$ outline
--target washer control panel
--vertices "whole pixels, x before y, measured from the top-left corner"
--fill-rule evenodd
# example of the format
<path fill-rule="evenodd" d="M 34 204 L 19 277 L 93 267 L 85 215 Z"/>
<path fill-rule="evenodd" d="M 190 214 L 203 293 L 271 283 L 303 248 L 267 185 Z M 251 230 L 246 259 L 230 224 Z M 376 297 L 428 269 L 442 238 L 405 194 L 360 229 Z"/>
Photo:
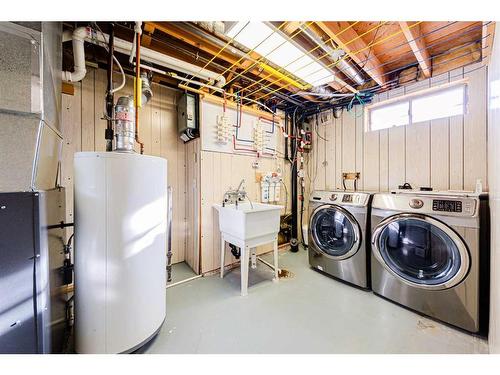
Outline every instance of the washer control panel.
<path fill-rule="evenodd" d="M 317 201 L 325 203 L 329 203 L 334 202 L 340 205 L 365 206 L 369 203 L 370 193 L 358 192 L 336 191 L 332 192 L 326 191 L 314 191 L 311 193 L 310 200 L 312 202 Z"/>

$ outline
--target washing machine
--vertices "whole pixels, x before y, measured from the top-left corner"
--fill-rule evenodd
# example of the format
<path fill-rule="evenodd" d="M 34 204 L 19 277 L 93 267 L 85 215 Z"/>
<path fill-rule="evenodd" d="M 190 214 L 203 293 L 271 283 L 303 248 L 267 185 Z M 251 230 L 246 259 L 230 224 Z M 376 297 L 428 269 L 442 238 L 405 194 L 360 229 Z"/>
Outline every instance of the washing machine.
<path fill-rule="evenodd" d="M 370 289 L 369 264 L 369 212 L 372 193 L 352 191 L 315 191 L 311 193 L 309 203 L 308 249 L 309 253 L 309 262 L 312 267 L 343 281 L 365 289 Z"/>
<path fill-rule="evenodd" d="M 489 272 L 489 218 L 487 194 L 477 194 L 465 192 L 434 191 L 430 192 L 411 191 L 407 192 L 381 193 L 374 195 L 371 212 L 371 222 L 372 234 L 371 240 L 372 254 L 371 266 L 372 286 L 374 293 L 410 309 L 470 332 L 486 334 L 488 316 Z"/>

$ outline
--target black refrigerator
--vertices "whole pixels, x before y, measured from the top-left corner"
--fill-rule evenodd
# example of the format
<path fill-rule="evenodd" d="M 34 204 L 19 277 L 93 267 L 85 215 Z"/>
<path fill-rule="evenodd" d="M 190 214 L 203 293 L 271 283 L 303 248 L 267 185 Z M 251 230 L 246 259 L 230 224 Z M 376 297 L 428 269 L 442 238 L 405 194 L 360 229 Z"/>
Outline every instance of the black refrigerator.
<path fill-rule="evenodd" d="M 47 191 L 0 193 L 0 353 L 58 353 L 62 351 L 67 327 L 66 310 L 67 291 L 63 283 L 63 271 L 65 238 L 63 224 L 65 217 L 65 192 L 62 187 Z"/>

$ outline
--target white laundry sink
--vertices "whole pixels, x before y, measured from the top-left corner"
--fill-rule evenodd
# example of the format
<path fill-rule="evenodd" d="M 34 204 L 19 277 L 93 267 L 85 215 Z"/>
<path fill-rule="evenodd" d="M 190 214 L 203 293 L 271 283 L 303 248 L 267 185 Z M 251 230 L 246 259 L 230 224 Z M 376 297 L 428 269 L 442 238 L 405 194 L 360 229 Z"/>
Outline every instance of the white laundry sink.
<path fill-rule="evenodd" d="M 278 234 L 280 227 L 280 212 L 283 207 L 278 205 L 273 205 L 269 204 L 242 202 L 237 205 L 231 204 L 227 204 L 223 207 L 220 203 L 213 206 L 218 210 L 219 216 L 219 227 L 221 232 L 227 237 L 231 237 L 244 242 L 262 240 L 274 237 Z"/>

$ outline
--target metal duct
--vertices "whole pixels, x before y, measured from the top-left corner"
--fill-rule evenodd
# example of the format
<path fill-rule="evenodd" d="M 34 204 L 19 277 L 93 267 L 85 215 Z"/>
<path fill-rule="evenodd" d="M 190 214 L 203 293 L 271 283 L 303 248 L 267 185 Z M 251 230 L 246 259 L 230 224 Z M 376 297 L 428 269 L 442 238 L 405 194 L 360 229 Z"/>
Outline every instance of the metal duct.
<path fill-rule="evenodd" d="M 20 23 L 0 22 L 0 62 L 0 124 L 0 192 L 8 192 L 42 190 L 48 190 L 56 186 L 62 146 L 61 121 L 61 102 L 62 24 L 57 22 L 40 22 Z"/>
<path fill-rule="evenodd" d="M 339 50 L 334 49 L 324 42 L 318 35 L 308 28 L 304 28 L 302 32 L 310 39 L 315 43 L 319 45 L 326 53 L 332 57 L 334 61 L 338 61 L 337 66 L 341 72 L 347 76 L 359 85 L 365 84 L 364 78 L 360 74 L 351 64 L 344 60 L 339 60 L 345 53 L 345 52 L 339 54 Z"/>
<path fill-rule="evenodd" d="M 131 152 L 134 152 L 135 129 L 136 129 L 135 118 L 135 109 L 133 96 L 123 96 L 118 99 L 115 108 L 115 151 Z"/>

